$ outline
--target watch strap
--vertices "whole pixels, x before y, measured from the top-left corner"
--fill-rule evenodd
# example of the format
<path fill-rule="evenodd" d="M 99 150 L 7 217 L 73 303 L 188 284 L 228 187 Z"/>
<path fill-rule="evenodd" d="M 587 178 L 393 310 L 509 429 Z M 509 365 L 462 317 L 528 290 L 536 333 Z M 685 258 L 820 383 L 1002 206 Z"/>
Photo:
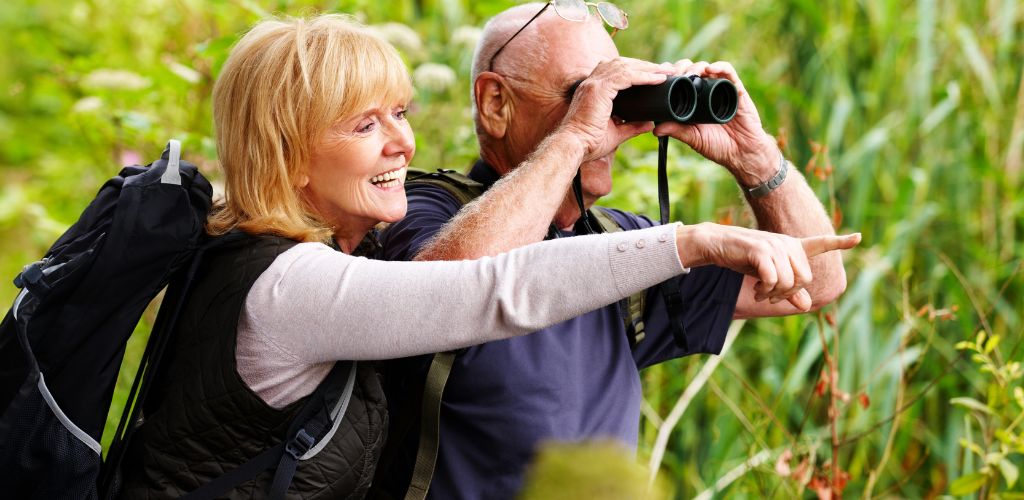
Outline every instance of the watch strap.
<path fill-rule="evenodd" d="M 747 189 L 748 194 L 753 198 L 760 198 L 766 196 L 772 191 L 778 188 L 784 181 L 788 172 L 788 162 L 780 151 L 780 159 L 778 171 L 773 177 L 752 188 Z"/>

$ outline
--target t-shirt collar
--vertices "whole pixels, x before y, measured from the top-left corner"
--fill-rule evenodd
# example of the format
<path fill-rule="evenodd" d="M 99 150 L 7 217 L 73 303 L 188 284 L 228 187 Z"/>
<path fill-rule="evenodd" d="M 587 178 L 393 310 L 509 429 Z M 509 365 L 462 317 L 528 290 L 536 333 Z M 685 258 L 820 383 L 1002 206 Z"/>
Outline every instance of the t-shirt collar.
<path fill-rule="evenodd" d="M 489 188 L 501 178 L 499 174 L 492 166 L 482 159 L 477 159 L 468 175 L 469 178 L 484 185 L 486 189 Z"/>

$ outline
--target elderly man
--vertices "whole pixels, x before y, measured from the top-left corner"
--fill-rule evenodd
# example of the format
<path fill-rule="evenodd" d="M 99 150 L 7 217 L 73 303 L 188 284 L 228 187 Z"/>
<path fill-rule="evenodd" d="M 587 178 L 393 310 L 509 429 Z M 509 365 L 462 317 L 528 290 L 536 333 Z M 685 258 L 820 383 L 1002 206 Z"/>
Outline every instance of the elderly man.
<path fill-rule="evenodd" d="M 652 288 L 647 294 L 644 308 L 645 338 L 632 347 L 616 304 L 594 311 L 529 336 L 473 347 L 458 354 L 443 394 L 438 453 L 429 493 L 432 498 L 510 498 L 520 488 L 524 470 L 540 441 L 615 438 L 630 446 L 636 445 L 641 395 L 638 369 L 692 353 L 719 353 L 731 319 L 793 314 L 817 308 L 835 299 L 846 287 L 841 254 L 829 250 L 851 248 L 859 242 L 859 235 L 835 236 L 829 218 L 799 173 L 786 168 L 773 138 L 763 131 L 758 113 L 731 65 L 723 63 L 656 64 L 620 57 L 600 18 L 581 1 L 516 6 L 496 16 L 486 26 L 473 63 L 474 115 L 481 157 L 468 176 L 488 189 L 466 208 L 446 190 L 431 185 L 410 188 L 408 216 L 385 232 L 383 242 L 387 259 L 466 259 L 495 254 L 545 238 L 573 236 L 583 231 L 578 205 L 570 187 L 578 168 L 582 174 L 582 198 L 587 209 L 611 190 L 611 163 L 619 143 L 645 132 L 672 136 L 728 170 L 746 194 L 761 231 L 706 223 L 681 227 L 676 243 L 692 251 L 682 265 L 693 268 L 679 288 L 687 348 L 674 342 L 663 296 Z M 635 85 L 658 84 L 671 74 L 691 74 L 733 80 L 741 97 L 736 117 L 726 125 L 624 123 L 611 117 L 611 102 L 619 90 Z M 388 399 L 418 403 L 429 359 L 404 362 Z M 406 437 L 406 447 L 384 472 L 383 482 L 405 485 L 417 450 L 415 430 Z M 621 211 L 608 210 L 618 226 L 628 230 L 654 225 L 650 219 Z M 600 14 L 613 26 L 620 21 L 606 4 Z M 765 182 L 785 177 L 776 189 Z M 583 78 L 570 101 L 569 88 Z"/>

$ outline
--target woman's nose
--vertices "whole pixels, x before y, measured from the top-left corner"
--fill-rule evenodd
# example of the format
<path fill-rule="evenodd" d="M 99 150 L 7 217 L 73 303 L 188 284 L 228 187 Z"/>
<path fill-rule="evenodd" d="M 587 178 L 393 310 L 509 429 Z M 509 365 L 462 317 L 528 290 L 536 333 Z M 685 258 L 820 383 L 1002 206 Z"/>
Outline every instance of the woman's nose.
<path fill-rule="evenodd" d="M 413 134 L 406 122 L 393 119 L 389 119 L 387 126 L 388 139 L 385 146 L 384 153 L 389 156 L 404 154 L 409 158 L 415 146 Z"/>

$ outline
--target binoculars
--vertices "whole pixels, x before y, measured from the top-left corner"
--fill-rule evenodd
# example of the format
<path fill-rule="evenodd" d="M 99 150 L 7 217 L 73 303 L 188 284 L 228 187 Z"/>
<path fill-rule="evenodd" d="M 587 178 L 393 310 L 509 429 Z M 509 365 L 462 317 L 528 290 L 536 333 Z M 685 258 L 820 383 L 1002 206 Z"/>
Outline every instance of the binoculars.
<path fill-rule="evenodd" d="M 727 79 L 706 79 L 693 75 L 668 77 L 662 84 L 634 86 L 620 91 L 613 101 L 613 115 L 627 121 L 677 122 L 691 124 L 723 124 L 729 122 L 736 114 L 738 103 L 738 95 L 735 85 Z M 580 81 L 570 88 L 569 97 L 574 93 Z"/>
<path fill-rule="evenodd" d="M 731 81 L 723 79 L 705 79 L 694 75 L 686 77 L 670 77 L 662 84 L 630 87 L 619 92 L 613 102 L 613 115 L 628 121 L 640 121 L 723 124 L 731 120 L 737 111 L 738 97 L 736 88 Z"/>

